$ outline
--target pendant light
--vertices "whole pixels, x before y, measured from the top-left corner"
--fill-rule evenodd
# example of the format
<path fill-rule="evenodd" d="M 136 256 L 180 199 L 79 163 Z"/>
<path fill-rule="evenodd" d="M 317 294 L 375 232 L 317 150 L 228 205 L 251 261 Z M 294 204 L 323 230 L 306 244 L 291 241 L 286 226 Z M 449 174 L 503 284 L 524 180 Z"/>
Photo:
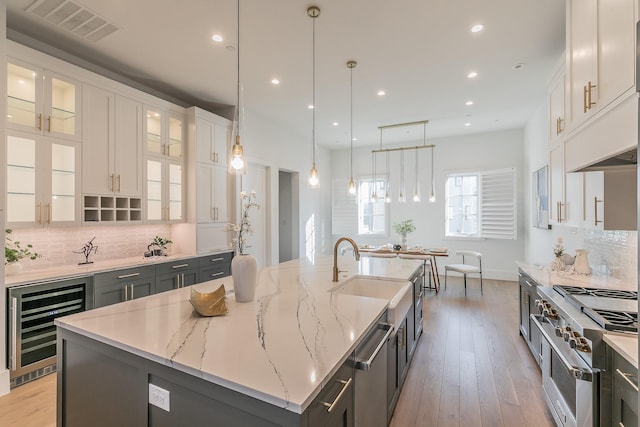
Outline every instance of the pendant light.
<path fill-rule="evenodd" d="M 316 146 L 315 123 L 315 112 L 316 108 L 315 95 L 315 20 L 320 14 L 320 9 L 316 6 L 312 6 L 307 9 L 308 16 L 312 18 L 313 25 L 312 28 L 312 58 L 313 56 L 312 63 L 312 114 L 312 167 L 309 175 L 308 184 L 310 188 L 319 188 L 319 176 L 316 164 Z"/>
<path fill-rule="evenodd" d="M 371 202 L 375 203 L 377 200 L 376 185 L 376 154 L 372 152 L 372 164 L 373 178 L 372 183 Z"/>
<path fill-rule="evenodd" d="M 354 195 L 356 192 L 356 188 L 355 183 L 353 177 L 353 68 L 357 67 L 357 62 L 353 60 L 347 62 L 347 66 L 350 70 L 350 180 L 348 186 L 348 193 Z"/>
<path fill-rule="evenodd" d="M 385 203 L 388 203 L 387 204 L 391 203 L 390 184 L 390 161 L 389 152 L 387 152 L 386 155 L 386 182 Z"/>
<path fill-rule="evenodd" d="M 434 172 L 434 147 L 431 147 L 431 189 L 429 198 L 429 202 L 431 203 L 435 203 L 436 201 L 435 191 Z"/>
<path fill-rule="evenodd" d="M 419 152 L 420 151 L 416 150 L 415 157 L 415 181 L 414 190 L 413 201 L 417 203 L 421 202 L 420 201 L 420 197 L 419 176 Z"/>
<path fill-rule="evenodd" d="M 237 100 L 234 118 L 235 132 L 235 142 L 232 148 L 230 167 L 230 172 L 237 174 L 241 174 L 246 172 L 246 165 L 244 157 L 243 148 L 240 142 L 240 90 L 241 86 L 240 81 L 240 0 L 237 0 L 237 49 L 236 47 L 237 54 Z"/>
<path fill-rule="evenodd" d="M 401 178 L 400 182 L 398 198 L 398 202 L 402 203 L 406 203 L 405 183 L 404 164 L 405 166 L 404 157 L 404 150 L 400 150 L 400 155 Z"/>

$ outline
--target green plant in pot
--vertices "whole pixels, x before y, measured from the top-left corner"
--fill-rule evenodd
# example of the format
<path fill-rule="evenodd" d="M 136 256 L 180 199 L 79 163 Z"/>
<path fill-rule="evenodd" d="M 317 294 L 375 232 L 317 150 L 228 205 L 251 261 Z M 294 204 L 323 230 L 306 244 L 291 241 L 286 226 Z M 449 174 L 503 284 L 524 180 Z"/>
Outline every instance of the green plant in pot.
<path fill-rule="evenodd" d="M 395 232 L 401 235 L 402 239 L 402 249 L 406 249 L 407 235 L 412 232 L 415 231 L 415 227 L 411 219 L 407 219 L 393 224 L 393 228 Z"/>
<path fill-rule="evenodd" d="M 5 231 L 6 236 L 5 247 L 5 265 L 7 274 L 14 274 L 22 270 L 22 266 L 18 262 L 22 259 L 27 258 L 34 260 L 43 256 L 33 250 L 33 245 L 29 244 L 23 245 L 18 241 L 15 240 L 10 237 L 12 230 L 7 228 Z"/>
<path fill-rule="evenodd" d="M 166 239 L 162 237 L 156 235 L 151 243 L 148 247 L 148 249 L 153 251 L 153 256 L 165 256 L 166 254 L 167 246 L 172 243 L 173 243 L 170 239 Z"/>

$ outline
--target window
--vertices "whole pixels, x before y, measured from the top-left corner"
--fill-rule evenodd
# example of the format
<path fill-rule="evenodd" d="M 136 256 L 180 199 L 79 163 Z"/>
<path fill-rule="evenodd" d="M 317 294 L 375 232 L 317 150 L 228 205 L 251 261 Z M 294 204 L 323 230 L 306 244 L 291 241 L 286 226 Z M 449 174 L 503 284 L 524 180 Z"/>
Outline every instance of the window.
<path fill-rule="evenodd" d="M 373 179 L 362 179 L 357 182 L 357 196 L 348 193 L 348 180 L 334 179 L 332 184 L 332 234 L 337 235 L 371 235 L 387 235 L 387 207 L 384 199 L 386 180 L 377 179 L 375 183 L 377 199 L 374 203 L 371 199 L 371 195 L 374 183 Z"/>
<path fill-rule="evenodd" d="M 446 225 L 445 236 L 450 237 L 469 237 L 480 238 L 517 239 L 516 190 L 515 168 L 509 168 L 500 170 L 454 174 L 449 175 L 446 182 Z"/>
<path fill-rule="evenodd" d="M 366 179 L 358 181 L 357 189 L 358 209 L 358 235 L 386 235 L 386 205 L 384 197 L 386 186 L 386 180 L 381 180 Z M 375 188 L 376 199 L 372 201 L 372 195 Z"/>

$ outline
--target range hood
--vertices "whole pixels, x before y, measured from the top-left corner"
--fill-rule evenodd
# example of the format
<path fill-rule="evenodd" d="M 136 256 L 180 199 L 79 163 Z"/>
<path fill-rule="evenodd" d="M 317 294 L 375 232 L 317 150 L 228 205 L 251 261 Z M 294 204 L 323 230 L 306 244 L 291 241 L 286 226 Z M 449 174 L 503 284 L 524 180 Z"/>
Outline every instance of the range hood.
<path fill-rule="evenodd" d="M 605 159 L 581 169 L 577 170 L 578 172 L 589 171 L 601 170 L 606 169 L 611 167 L 628 166 L 632 166 L 637 165 L 637 147 L 630 150 L 613 156 Z"/>

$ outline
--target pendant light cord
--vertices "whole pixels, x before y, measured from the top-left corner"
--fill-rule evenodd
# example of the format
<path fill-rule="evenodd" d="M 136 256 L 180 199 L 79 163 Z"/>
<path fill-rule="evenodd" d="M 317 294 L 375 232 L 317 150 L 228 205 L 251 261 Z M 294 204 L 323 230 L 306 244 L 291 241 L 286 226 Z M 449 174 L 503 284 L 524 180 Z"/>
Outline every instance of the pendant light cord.
<path fill-rule="evenodd" d="M 315 123 L 315 113 L 316 109 L 315 90 L 315 75 L 316 69 L 315 38 L 315 17 L 312 18 L 313 23 L 312 28 L 312 41 L 313 45 L 312 52 L 312 103 L 313 107 L 312 112 L 312 153 L 313 163 L 315 166 L 316 156 L 316 146 Z"/>
<path fill-rule="evenodd" d="M 240 133 L 239 119 L 240 113 L 240 0 L 237 0 L 237 62 L 237 95 L 236 118 L 235 116 L 236 124 L 236 135 L 237 137 Z"/>
<path fill-rule="evenodd" d="M 353 67 L 350 67 L 350 175 L 351 181 L 353 178 Z"/>

